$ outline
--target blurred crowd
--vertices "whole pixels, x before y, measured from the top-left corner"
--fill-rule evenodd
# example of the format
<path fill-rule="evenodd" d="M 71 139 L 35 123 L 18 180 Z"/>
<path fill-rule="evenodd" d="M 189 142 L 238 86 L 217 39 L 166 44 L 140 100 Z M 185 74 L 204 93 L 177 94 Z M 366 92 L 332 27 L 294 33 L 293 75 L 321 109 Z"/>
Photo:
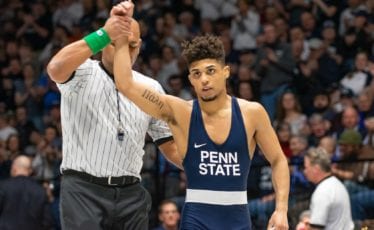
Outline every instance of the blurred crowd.
<path fill-rule="evenodd" d="M 366 201 L 368 192 L 374 192 L 374 95 L 374 15 L 374 2 L 368 0 L 142 0 L 136 0 L 134 16 L 141 25 L 142 45 L 139 57 L 133 68 L 159 81 L 167 93 L 189 100 L 195 97 L 188 81 L 186 65 L 180 54 L 182 41 L 203 34 L 219 34 L 224 44 L 227 64 L 231 67 L 231 76 L 227 83 L 228 92 L 234 96 L 262 103 L 268 112 L 284 151 L 289 160 L 291 173 L 290 226 L 295 228 L 300 213 L 308 208 L 308 202 L 314 187 L 303 174 L 303 161 L 305 152 L 311 147 L 323 147 L 331 156 L 333 174 L 345 183 L 353 204 L 368 203 L 370 212 L 363 211 L 361 206 L 351 205 L 353 218 L 357 226 L 374 217 L 374 204 Z M 55 84 L 50 80 L 45 67 L 51 57 L 62 47 L 101 27 L 109 15 L 110 7 L 117 1 L 103 0 L 0 0 L 0 124 L 0 180 L 11 177 L 11 163 L 19 154 L 31 157 L 32 177 L 42 184 L 47 192 L 55 229 L 59 229 L 58 210 L 60 173 L 58 168 L 62 158 L 62 143 L 60 117 L 60 94 Z M 185 175 L 165 160 L 152 143 L 146 143 L 142 181 L 152 194 L 155 205 L 165 198 L 173 199 L 180 209 L 184 200 Z M 248 198 L 253 224 L 260 230 L 274 209 L 274 196 L 271 181 L 271 171 L 260 151 L 256 151 L 249 179 Z M 155 207 L 151 227 L 157 223 L 157 206 Z"/>

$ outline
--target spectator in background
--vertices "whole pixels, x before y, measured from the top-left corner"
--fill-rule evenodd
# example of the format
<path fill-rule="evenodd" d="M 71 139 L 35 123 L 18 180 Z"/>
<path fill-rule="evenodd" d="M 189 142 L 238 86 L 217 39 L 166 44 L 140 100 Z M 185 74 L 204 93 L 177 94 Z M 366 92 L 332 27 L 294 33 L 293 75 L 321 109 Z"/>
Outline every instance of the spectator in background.
<path fill-rule="evenodd" d="M 17 31 L 16 36 L 18 39 L 22 40 L 32 46 L 34 50 L 41 50 L 48 41 L 52 30 L 52 21 L 51 16 L 49 12 L 46 8 L 46 4 L 40 1 L 29 1 L 25 11 L 21 11 L 21 17 L 20 20 L 24 21 L 19 27 Z"/>
<path fill-rule="evenodd" d="M 264 24 L 269 23 L 274 23 L 277 18 L 280 17 L 280 13 L 277 9 L 275 5 L 267 5 L 264 10 L 263 21 Z"/>
<path fill-rule="evenodd" d="M 59 173 L 59 165 L 61 162 L 61 155 L 56 149 L 52 148 L 52 146 L 45 143 L 43 148 L 39 151 L 36 154 L 32 162 L 32 166 L 34 173 L 34 178 L 40 182 L 51 181 L 58 177 Z"/>
<path fill-rule="evenodd" d="M 312 110 L 313 113 L 316 113 L 321 115 L 328 120 L 332 120 L 335 116 L 336 115 L 334 110 L 331 108 L 330 103 L 330 97 L 327 91 L 322 89 L 318 91 L 313 95 Z"/>
<path fill-rule="evenodd" d="M 225 53 L 225 61 L 230 67 L 233 73 L 236 73 L 239 60 L 239 56 L 240 52 L 233 49 L 232 44 L 231 36 L 227 33 L 223 33 L 222 35 L 221 33 L 221 39 L 224 47 Z"/>
<path fill-rule="evenodd" d="M 321 27 L 324 21 L 330 20 L 334 22 L 335 23 L 337 23 L 338 19 L 338 15 L 339 0 L 313 0 L 312 3 L 312 11 L 314 15 L 315 15 L 317 20 L 317 24 Z"/>
<path fill-rule="evenodd" d="M 343 132 L 347 130 L 355 130 L 359 132 L 362 137 L 366 137 L 366 131 L 365 127 L 361 126 L 360 125 L 360 121 L 359 114 L 356 108 L 352 106 L 348 106 L 343 110 L 340 123 L 338 127 L 334 129 L 336 130 L 335 135 L 338 139 L 342 132 Z"/>
<path fill-rule="evenodd" d="M 310 221 L 310 227 L 318 229 L 333 230 L 337 229 L 344 230 L 353 230 L 354 225 L 352 219 L 350 202 L 348 192 L 342 183 L 334 176 L 332 176 L 331 169 L 331 163 L 330 156 L 322 149 L 315 148 L 308 151 L 304 159 L 304 172 L 307 179 L 318 186 L 312 194 L 310 208 L 311 212 Z"/>
<path fill-rule="evenodd" d="M 104 19 L 108 18 L 109 14 L 109 2 L 105 0 L 95 0 L 95 3 L 97 8 L 95 16 L 98 19 Z"/>
<path fill-rule="evenodd" d="M 343 111 L 347 108 L 351 107 L 355 107 L 355 100 L 353 92 L 349 89 L 343 88 L 335 88 L 337 89 L 333 89 L 330 93 L 331 104 L 333 108 L 336 113 L 335 117 L 333 119 L 334 124 L 333 125 L 333 130 L 337 130 L 340 125 L 343 114 Z"/>
<path fill-rule="evenodd" d="M 74 24 L 77 24 L 83 15 L 84 12 L 82 3 L 80 1 L 70 0 L 59 0 L 57 9 L 54 12 L 52 17 L 53 21 L 53 25 L 59 25 L 59 24 L 64 26 L 71 32 L 72 32 Z"/>
<path fill-rule="evenodd" d="M 66 27 L 62 25 L 55 25 L 53 29 L 53 33 L 51 38 L 48 43 L 44 46 L 43 50 L 39 53 L 38 61 L 42 66 L 46 66 L 46 65 L 51 57 L 56 53 L 56 50 L 58 50 L 62 47 L 66 45 L 70 42 L 70 33 Z"/>
<path fill-rule="evenodd" d="M 277 35 L 280 41 L 284 43 L 288 42 L 289 40 L 289 26 L 285 18 L 281 17 L 277 17 L 274 22 L 274 24 L 276 28 Z"/>
<path fill-rule="evenodd" d="M 320 139 L 321 139 L 326 136 L 329 135 L 329 131 L 330 125 L 329 121 L 322 116 L 322 115 L 315 113 L 309 117 L 308 122 L 310 128 L 310 132 L 311 132 L 308 139 L 309 145 L 312 147 L 316 147 L 319 143 Z"/>
<path fill-rule="evenodd" d="M 32 171 L 30 158 L 23 156 L 19 156 L 12 162 L 11 174 L 11 178 L 7 180 L 0 182 L 0 229 L 37 230 L 49 230 L 52 226 L 52 219 L 50 211 L 50 208 L 46 192 L 42 186 L 30 178 Z"/>
<path fill-rule="evenodd" d="M 348 28 L 348 29 L 345 33 L 341 39 L 340 43 L 338 46 L 338 53 L 342 55 L 343 58 L 342 63 L 342 71 L 343 73 L 347 73 L 353 70 L 354 68 L 355 58 L 356 54 L 362 50 L 361 45 L 363 44 L 359 44 L 359 41 L 355 32 L 355 28 Z"/>
<path fill-rule="evenodd" d="M 45 115 L 44 114 L 43 121 L 45 126 L 44 127 L 52 126 L 56 128 L 57 130 L 58 135 L 61 137 L 62 130 L 61 125 L 61 119 L 60 108 L 60 104 L 58 103 L 53 103 Z"/>
<path fill-rule="evenodd" d="M 296 41 L 301 41 L 302 43 L 302 48 L 300 53 L 299 56 L 295 55 L 294 54 L 294 58 L 300 57 L 298 58 L 300 59 L 298 60 L 306 62 L 308 58 L 310 53 L 309 43 L 308 42 L 305 38 L 305 34 L 301 27 L 299 26 L 295 26 L 289 29 L 289 36 L 291 43 L 295 42 Z"/>
<path fill-rule="evenodd" d="M 322 41 L 327 50 L 327 51 L 334 60 L 339 64 L 342 62 L 342 58 L 340 54 L 339 55 L 337 51 L 338 43 L 338 39 L 335 24 L 332 20 L 329 20 L 324 22 L 323 21 L 321 35 Z"/>
<path fill-rule="evenodd" d="M 22 154 L 22 149 L 24 145 L 20 142 L 20 138 L 19 138 L 18 134 L 13 134 L 9 136 L 6 142 L 5 149 L 5 155 L 7 160 L 13 161 L 18 155 Z"/>
<path fill-rule="evenodd" d="M 334 162 L 338 160 L 340 156 L 338 155 L 339 153 L 337 148 L 337 144 L 335 139 L 333 137 L 329 136 L 324 136 L 326 137 L 321 138 L 317 147 L 319 148 L 323 148 L 330 156 L 332 161 Z"/>
<path fill-rule="evenodd" d="M 4 102 L 5 107 L 10 110 L 14 110 L 15 108 L 15 92 L 16 92 L 12 79 L 9 77 L 5 77 L 3 76 L 0 80 L 0 100 L 3 104 Z"/>
<path fill-rule="evenodd" d="M 30 119 L 28 115 L 27 110 L 25 106 L 18 106 L 16 110 L 16 124 L 15 128 L 17 129 L 19 135 L 20 143 L 21 146 L 26 146 L 28 143 L 29 145 L 29 140 L 31 132 L 36 129 L 35 125 L 34 124 Z"/>
<path fill-rule="evenodd" d="M 200 17 L 203 19 L 209 19 L 214 21 L 219 19 L 233 16 L 236 14 L 238 10 L 235 4 L 236 4 L 237 0 L 197 0 L 196 3 L 199 6 L 201 14 Z"/>
<path fill-rule="evenodd" d="M 249 2 L 245 0 L 237 0 L 238 12 L 233 18 L 231 22 L 230 33 L 233 40 L 233 50 L 239 51 L 244 49 L 251 50 L 256 50 L 256 38 L 259 33 L 260 25 L 260 21 L 258 13 L 251 7 Z"/>
<path fill-rule="evenodd" d="M 357 96 L 364 90 L 364 88 L 370 85 L 373 76 L 368 72 L 368 58 L 366 53 L 364 52 L 360 52 L 356 54 L 355 60 L 354 69 L 346 74 L 340 81 L 340 84 L 345 88 L 352 90 L 352 91 L 356 97 Z"/>
<path fill-rule="evenodd" d="M 311 5 L 311 1 L 306 1 L 294 0 L 290 0 L 292 1 L 287 1 L 286 6 L 285 4 L 288 14 L 289 22 L 290 26 L 293 26 L 300 25 L 300 18 L 301 14 L 305 11 L 308 11 Z"/>
<path fill-rule="evenodd" d="M 299 222 L 296 227 L 296 230 L 307 230 L 310 228 L 308 227 L 310 223 L 310 217 L 311 213 L 310 210 L 306 210 L 302 212 L 299 217 Z"/>
<path fill-rule="evenodd" d="M 7 59 L 8 63 L 12 58 L 16 58 L 18 57 L 19 49 L 19 45 L 18 41 L 12 39 L 5 42 L 5 54 L 8 60 Z"/>
<path fill-rule="evenodd" d="M 296 165 L 296 167 L 301 168 L 301 166 L 303 162 L 305 153 L 308 148 L 308 141 L 306 137 L 299 135 L 295 135 L 290 138 L 290 147 L 291 153 L 292 155 L 290 159 L 290 163 L 293 165 Z"/>
<path fill-rule="evenodd" d="M 199 35 L 202 35 L 215 34 L 215 28 L 212 21 L 208 19 L 202 19 L 200 23 L 200 30 L 201 30 Z M 179 45 L 178 43 L 178 47 L 179 49 Z"/>
<path fill-rule="evenodd" d="M 308 146 L 308 141 L 306 137 L 299 135 L 290 137 L 290 147 L 292 155 L 289 160 L 290 164 L 291 186 L 290 185 L 291 193 L 294 196 L 290 200 L 293 202 L 297 200 L 300 195 L 303 196 L 305 195 L 303 193 L 311 187 L 305 176 L 302 171 L 303 167 L 304 156 L 306 153 Z"/>
<path fill-rule="evenodd" d="M 9 125 L 9 120 L 8 116 L 4 113 L 0 113 L 0 143 L 4 143 L 4 145 L 6 141 L 9 137 L 9 136 L 14 134 L 15 135 L 17 134 L 17 130 L 13 127 Z"/>
<path fill-rule="evenodd" d="M 37 71 L 35 67 L 30 63 L 25 63 L 22 68 L 23 76 L 23 80 L 19 87 L 16 90 L 15 97 L 15 101 L 17 106 L 24 106 L 28 112 L 27 115 L 38 130 L 41 130 L 43 126 L 42 121 L 43 111 L 42 96 L 40 89 L 37 84 Z"/>
<path fill-rule="evenodd" d="M 345 130 L 341 135 L 338 141 L 339 145 L 340 156 L 343 161 L 336 165 L 333 164 L 332 171 L 339 179 L 343 180 L 350 194 L 354 194 L 358 191 L 364 191 L 368 189 L 374 179 L 374 165 L 372 162 L 368 162 L 362 161 L 358 162 L 358 160 L 373 159 L 374 154 L 374 150 L 371 148 L 367 148 L 368 146 L 362 144 L 362 137 L 358 131 L 352 130 Z"/>
<path fill-rule="evenodd" d="M 333 48 L 328 50 L 328 47 L 323 41 L 318 38 L 314 38 L 309 41 L 309 45 L 311 50 L 310 59 L 311 62 L 314 62 L 313 70 L 314 72 L 314 77 L 316 78 L 318 86 L 322 88 L 327 88 L 331 87 L 334 83 L 338 81 L 340 72 L 339 66 L 340 64 L 340 60 L 338 56 L 337 57 L 336 52 Z"/>
<path fill-rule="evenodd" d="M 238 67 L 237 73 L 235 77 L 234 75 L 235 81 L 241 82 L 242 81 L 249 81 L 254 80 L 254 75 L 251 69 L 248 65 L 244 64 L 240 64 Z"/>
<path fill-rule="evenodd" d="M 358 113 L 359 115 L 359 127 L 365 129 L 366 133 L 366 134 L 363 138 L 365 139 L 368 134 L 368 130 L 366 125 L 365 124 L 365 120 L 366 120 L 374 116 L 374 109 L 373 96 L 371 92 L 371 91 L 366 88 L 364 91 L 359 94 L 356 101 Z"/>
<path fill-rule="evenodd" d="M 249 50 L 244 50 L 239 53 L 239 65 L 244 66 L 246 66 L 252 68 L 254 65 L 256 60 L 255 60 L 257 55 L 256 54 L 256 53 Z"/>
<path fill-rule="evenodd" d="M 171 47 L 174 51 L 177 57 L 180 53 L 180 45 L 179 45 L 188 34 L 185 27 L 181 26 L 179 22 L 177 22 L 177 19 L 175 14 L 173 11 L 169 11 L 164 14 L 164 26 L 165 44 Z"/>
<path fill-rule="evenodd" d="M 189 37 L 197 36 L 199 29 L 194 22 L 195 21 L 195 17 L 193 13 L 189 11 L 183 11 L 179 16 L 179 20 L 181 24 L 181 26 L 183 26 L 188 33 Z M 226 0 L 225 2 L 227 2 Z"/>
<path fill-rule="evenodd" d="M 307 118 L 305 114 L 302 113 L 302 110 L 296 94 L 291 91 L 286 91 L 280 96 L 277 104 L 276 117 L 276 121 L 277 123 L 284 122 L 288 123 L 290 125 L 291 129 L 291 134 L 293 135 L 297 135 L 302 134 L 304 128 L 307 122 Z"/>
<path fill-rule="evenodd" d="M 180 215 L 177 205 L 174 201 L 170 200 L 164 200 L 159 204 L 158 218 L 160 222 L 160 225 L 152 230 L 178 230 Z"/>
<path fill-rule="evenodd" d="M 170 76 L 174 75 L 179 74 L 179 71 L 177 59 L 175 52 L 170 46 L 166 45 L 164 45 L 161 49 L 161 61 L 162 63 L 160 71 L 156 79 L 162 86 L 166 91 L 170 91 L 169 85 L 168 84 L 168 80 Z"/>
<path fill-rule="evenodd" d="M 157 79 L 161 78 L 160 77 L 161 72 L 162 64 L 160 56 L 156 54 L 152 54 L 148 59 L 148 64 L 145 70 L 144 71 L 148 76 L 152 76 L 152 78 Z"/>
<path fill-rule="evenodd" d="M 368 147 L 373 148 L 374 148 L 374 117 L 372 116 L 370 117 L 369 117 L 364 120 L 364 124 L 367 131 L 368 132 L 366 137 L 365 138 L 363 143 L 367 145 Z"/>
<path fill-rule="evenodd" d="M 293 80 L 290 88 L 294 91 L 298 98 L 301 106 L 304 113 L 309 114 L 311 109 L 310 106 L 312 100 L 314 88 L 317 86 L 311 67 L 307 61 L 303 59 L 303 49 L 306 47 L 303 47 L 303 43 L 305 44 L 301 39 L 297 39 L 291 43 L 292 49 L 292 53 L 294 57 L 296 64 L 295 68 L 293 70 Z M 308 53 L 309 51 L 309 45 L 308 47 Z"/>
<path fill-rule="evenodd" d="M 244 99 L 248 101 L 254 101 L 255 99 L 251 83 L 250 81 L 240 81 L 238 84 L 237 96 L 240 98 Z"/>
<path fill-rule="evenodd" d="M 369 34 L 371 31 L 369 30 L 368 32 L 367 28 L 369 17 L 370 16 L 368 12 L 364 10 L 361 10 L 354 12 L 354 24 L 352 28 L 353 28 L 357 37 L 358 43 L 362 51 L 372 50 L 372 42 L 370 41 L 371 37 Z"/>
<path fill-rule="evenodd" d="M 23 151 L 25 155 L 32 157 L 34 157 L 37 151 L 38 151 L 38 147 L 41 142 L 44 141 L 43 137 L 40 133 L 39 131 L 35 130 L 31 133 L 30 138 L 30 144 L 26 146 L 25 147 Z"/>
<path fill-rule="evenodd" d="M 19 47 L 18 53 L 21 64 L 24 65 L 30 63 L 34 66 L 38 66 L 39 65 L 38 61 L 37 63 L 36 54 L 30 44 L 26 43 L 22 43 Z"/>
<path fill-rule="evenodd" d="M 280 143 L 282 149 L 284 153 L 287 158 L 290 158 L 292 155 L 290 147 L 291 129 L 290 125 L 289 124 L 285 122 L 282 122 L 277 124 L 276 123 L 275 130 Z"/>
<path fill-rule="evenodd" d="M 237 86 L 238 91 L 239 89 L 239 84 L 242 82 L 246 82 L 250 83 L 252 90 L 253 98 L 256 98 L 256 102 L 258 100 L 259 96 L 259 86 L 260 82 L 258 78 L 252 68 L 249 67 L 248 63 L 244 63 L 239 65 L 237 70 L 237 74 L 232 77 L 229 81 L 233 83 L 234 86 Z M 252 54 L 244 54 L 243 52 L 240 56 L 244 59 L 249 59 Z M 251 60 L 247 60 L 245 61 L 249 61 Z"/>
<path fill-rule="evenodd" d="M 319 36 L 319 30 L 317 29 L 316 20 L 315 16 L 310 12 L 309 11 L 305 11 L 301 14 L 300 19 L 300 23 L 305 35 L 305 38 L 308 40 L 312 38 L 320 37 Z"/>
<path fill-rule="evenodd" d="M 353 26 L 354 22 L 354 13 L 360 10 L 367 10 L 367 8 L 363 2 L 363 0 L 348 0 L 347 2 L 348 6 L 342 11 L 340 15 L 339 28 L 339 35 L 343 36 L 347 30 L 347 28 L 349 28 Z"/>
<path fill-rule="evenodd" d="M 15 88 L 17 89 L 20 85 L 23 79 L 22 68 L 21 62 L 17 53 L 17 57 L 13 57 L 9 59 L 9 61 L 8 66 L 1 69 L 1 73 L 3 76 L 4 77 L 10 78 L 13 82 Z"/>
<path fill-rule="evenodd" d="M 169 89 L 168 94 L 170 94 L 181 98 L 185 100 L 190 100 L 193 98 L 189 90 L 186 89 L 183 84 L 183 80 L 181 76 L 179 75 L 171 75 L 168 80 Z"/>
<path fill-rule="evenodd" d="M 351 195 L 352 215 L 354 220 L 358 220 L 362 222 L 364 222 L 364 220 L 369 220 L 374 218 L 374 208 L 373 210 L 374 204 L 374 190 L 372 189 L 370 190 L 364 191 L 360 191 L 357 193 L 353 195 Z M 363 223 L 362 227 L 366 226 Z"/>
<path fill-rule="evenodd" d="M 339 148 L 339 155 L 342 160 L 353 160 L 358 158 L 358 155 L 360 155 L 360 151 L 362 146 L 362 137 L 360 133 L 354 130 L 350 129 L 349 131 L 349 129 L 342 132 L 338 140 Z M 335 165 L 332 169 L 332 172 L 338 177 L 341 179 L 353 179 L 353 173 L 351 169 L 347 169 L 347 165 L 349 166 L 353 166 L 353 167 L 357 164 L 353 164 L 349 162 L 339 164 L 336 168 Z"/>
<path fill-rule="evenodd" d="M 266 24 L 264 27 L 264 31 L 263 35 L 264 39 L 264 45 L 258 49 L 255 67 L 256 72 L 261 80 L 260 94 L 261 92 L 261 101 L 266 110 L 269 115 L 271 120 L 274 119 L 277 99 L 289 85 L 291 83 L 293 75 L 293 70 L 296 64 L 293 58 L 291 48 L 289 44 L 279 42 L 275 29 L 274 24 Z"/>

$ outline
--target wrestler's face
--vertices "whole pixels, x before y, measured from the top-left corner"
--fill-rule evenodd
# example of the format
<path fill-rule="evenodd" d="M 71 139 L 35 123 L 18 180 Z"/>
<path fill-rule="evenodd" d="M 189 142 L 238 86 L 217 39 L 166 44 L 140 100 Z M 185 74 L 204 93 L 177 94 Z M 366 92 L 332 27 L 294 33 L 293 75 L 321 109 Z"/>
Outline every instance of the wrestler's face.
<path fill-rule="evenodd" d="M 213 101 L 219 96 L 226 93 L 226 80 L 229 76 L 230 68 L 222 63 L 214 59 L 204 59 L 202 60 L 196 61 L 190 64 L 189 71 L 189 79 L 195 90 L 197 95 L 201 100 L 206 101 Z"/>
<path fill-rule="evenodd" d="M 138 22 L 134 20 L 132 20 L 131 26 L 132 34 L 133 35 L 129 36 L 130 56 L 132 64 L 134 64 L 139 54 L 141 43 L 140 34 L 140 30 Z M 114 44 L 112 41 L 112 43 L 105 47 L 102 54 L 103 56 L 103 61 L 107 64 L 112 67 L 113 66 L 115 47 L 114 49 Z"/>

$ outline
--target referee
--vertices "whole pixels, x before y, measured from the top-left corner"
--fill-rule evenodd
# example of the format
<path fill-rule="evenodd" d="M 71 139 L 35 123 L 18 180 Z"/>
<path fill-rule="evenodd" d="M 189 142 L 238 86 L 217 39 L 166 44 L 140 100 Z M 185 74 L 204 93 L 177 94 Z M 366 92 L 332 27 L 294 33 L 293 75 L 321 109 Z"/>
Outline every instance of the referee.
<path fill-rule="evenodd" d="M 53 57 L 46 68 L 52 80 L 56 82 L 61 94 L 61 117 L 63 137 L 63 158 L 61 169 L 63 176 L 61 187 L 61 216 L 62 228 L 71 230 L 86 229 L 96 230 L 101 229 L 148 229 L 148 215 L 151 205 L 151 199 L 148 193 L 139 183 L 142 164 L 143 150 L 145 135 L 149 134 L 169 160 L 181 167 L 181 160 L 177 155 L 175 144 L 166 123 L 156 120 L 144 113 L 116 89 L 113 76 L 114 40 L 123 35 L 130 35 L 131 62 L 134 63 L 139 53 L 141 42 L 139 24 L 124 14 L 125 10 L 123 2 L 111 8 L 110 17 L 102 28 L 63 48 Z M 162 92 L 162 88 L 156 81 L 137 72 L 133 71 L 136 80 L 152 87 L 156 90 Z M 102 50 L 102 56 L 101 61 L 95 61 L 89 58 Z"/>

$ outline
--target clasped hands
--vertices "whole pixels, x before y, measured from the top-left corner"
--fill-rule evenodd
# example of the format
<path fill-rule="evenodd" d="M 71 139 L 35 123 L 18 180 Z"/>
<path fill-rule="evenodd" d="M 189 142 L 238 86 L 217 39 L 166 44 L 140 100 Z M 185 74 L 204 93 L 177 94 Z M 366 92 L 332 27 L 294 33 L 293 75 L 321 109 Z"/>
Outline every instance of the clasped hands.
<path fill-rule="evenodd" d="M 103 28 L 108 34 L 114 44 L 115 44 L 118 39 L 122 37 L 127 37 L 132 35 L 131 26 L 132 19 L 134 7 L 134 5 L 131 0 L 127 1 L 123 1 L 112 7 L 109 18 L 106 22 Z"/>

